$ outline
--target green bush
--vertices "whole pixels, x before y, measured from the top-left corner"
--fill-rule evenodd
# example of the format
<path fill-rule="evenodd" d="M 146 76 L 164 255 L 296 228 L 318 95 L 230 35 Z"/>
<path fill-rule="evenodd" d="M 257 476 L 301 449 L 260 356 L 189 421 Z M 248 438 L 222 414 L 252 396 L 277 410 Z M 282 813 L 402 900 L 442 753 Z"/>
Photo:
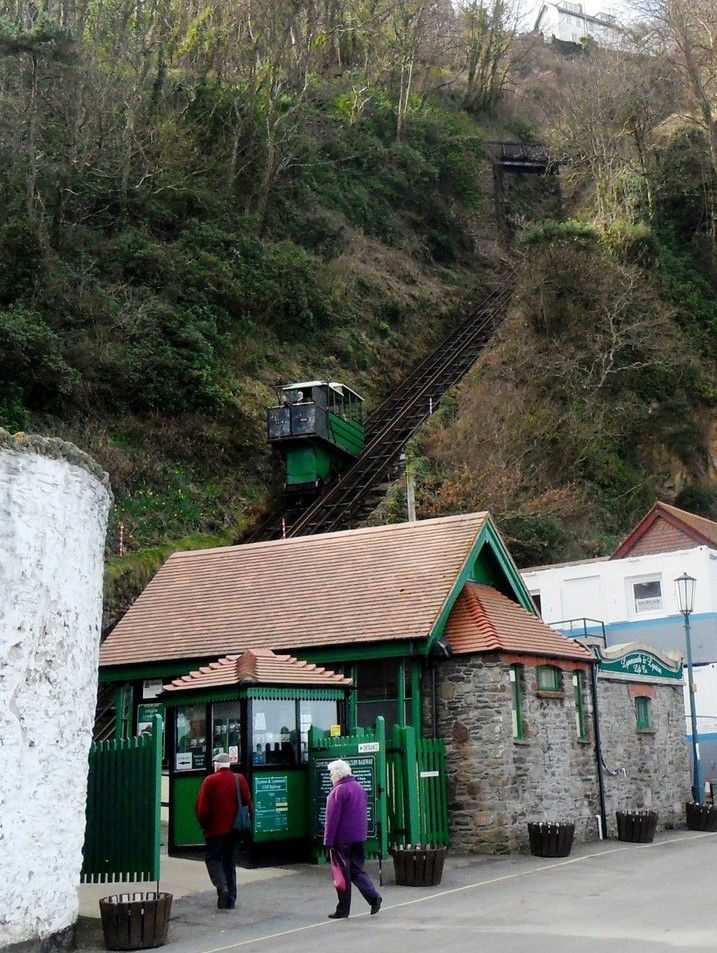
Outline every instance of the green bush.
<path fill-rule="evenodd" d="M 17 401 L 21 399 L 22 405 L 30 409 L 59 409 L 65 399 L 73 395 L 79 383 L 80 374 L 65 361 L 62 339 L 41 315 L 21 306 L 17 306 L 0 312 L 0 352 L 3 356 L 3 372 L 5 396 L 18 410 Z"/>
<path fill-rule="evenodd" d="M 547 220 L 535 226 L 526 229 L 520 236 L 520 242 L 525 245 L 545 245 L 557 242 L 579 244 L 592 243 L 598 239 L 598 234 L 596 228 L 588 222 L 572 219 L 565 222 L 560 222 L 553 220 Z"/>
<path fill-rule="evenodd" d="M 618 221 L 608 225 L 601 238 L 601 243 L 613 254 L 626 264 L 633 264 L 642 267 L 650 267 L 654 265 L 657 259 L 659 250 L 657 239 L 651 227 L 645 224 L 638 224 L 622 221 Z"/>

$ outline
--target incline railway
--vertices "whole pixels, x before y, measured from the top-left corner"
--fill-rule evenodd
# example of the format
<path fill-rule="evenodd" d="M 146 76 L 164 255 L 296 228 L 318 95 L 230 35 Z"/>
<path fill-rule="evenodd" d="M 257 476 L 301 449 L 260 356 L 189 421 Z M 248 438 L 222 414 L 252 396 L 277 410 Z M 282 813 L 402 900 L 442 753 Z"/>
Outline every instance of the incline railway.
<path fill-rule="evenodd" d="M 245 543 L 321 533 L 348 528 L 364 517 L 378 488 L 383 484 L 411 435 L 436 409 L 443 395 L 468 372 L 503 319 L 512 293 L 512 284 L 490 294 L 454 332 L 412 371 L 396 389 L 376 410 L 366 422 L 366 445 L 359 458 L 318 498 L 310 502 L 288 499 Z"/>

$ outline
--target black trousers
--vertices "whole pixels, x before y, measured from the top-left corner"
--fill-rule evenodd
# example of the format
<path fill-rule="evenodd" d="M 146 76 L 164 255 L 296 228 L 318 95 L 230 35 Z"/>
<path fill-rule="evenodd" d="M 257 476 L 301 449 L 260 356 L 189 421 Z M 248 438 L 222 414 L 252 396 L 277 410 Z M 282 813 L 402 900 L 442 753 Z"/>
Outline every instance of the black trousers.
<path fill-rule="evenodd" d="M 239 837 L 237 832 L 232 830 L 229 834 L 209 837 L 205 838 L 206 849 L 205 856 L 205 861 L 211 882 L 216 887 L 218 894 L 224 890 L 228 890 L 228 900 L 230 904 L 235 905 L 237 897 L 236 864 L 239 846 Z"/>

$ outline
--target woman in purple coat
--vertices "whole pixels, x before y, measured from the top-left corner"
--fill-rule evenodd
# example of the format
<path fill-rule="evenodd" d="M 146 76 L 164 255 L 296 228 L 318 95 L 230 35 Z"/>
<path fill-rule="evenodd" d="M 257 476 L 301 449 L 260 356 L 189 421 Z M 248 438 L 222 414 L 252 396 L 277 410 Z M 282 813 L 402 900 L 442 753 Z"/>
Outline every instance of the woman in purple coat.
<path fill-rule="evenodd" d="M 360 783 L 353 777 L 350 765 L 342 760 L 336 760 L 327 765 L 333 786 L 327 798 L 324 837 L 324 845 L 335 850 L 340 856 L 345 875 L 346 887 L 342 892 L 337 890 L 338 900 L 336 911 L 328 916 L 333 920 L 349 917 L 351 901 L 351 883 L 355 885 L 370 906 L 371 915 L 378 913 L 381 907 L 382 899 L 364 869 L 367 834 L 368 803 L 366 792 Z"/>

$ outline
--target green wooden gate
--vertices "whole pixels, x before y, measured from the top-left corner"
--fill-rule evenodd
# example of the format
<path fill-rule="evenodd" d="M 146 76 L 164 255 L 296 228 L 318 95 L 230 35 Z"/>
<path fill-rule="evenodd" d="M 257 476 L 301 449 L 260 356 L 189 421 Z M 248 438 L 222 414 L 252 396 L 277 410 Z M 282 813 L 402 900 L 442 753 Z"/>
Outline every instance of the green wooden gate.
<path fill-rule="evenodd" d="M 327 732 L 312 728 L 309 733 L 309 801 L 312 813 L 310 824 L 313 854 L 316 859 L 324 857 L 323 838 L 326 800 L 332 785 L 327 767 L 330 762 L 337 759 L 343 759 L 351 765 L 354 774 L 367 791 L 369 806 L 369 819 L 366 855 L 381 858 L 387 856 L 386 787 L 386 758 L 385 725 L 383 717 L 378 717 L 375 729 L 355 728 L 346 736 L 331 737 Z"/>
<path fill-rule="evenodd" d="M 86 883 L 129 881 L 158 881 L 160 869 L 162 718 L 154 716 L 152 732 L 135 738 L 96 742 L 90 749 L 85 836 L 81 882 Z"/>
<path fill-rule="evenodd" d="M 415 728 L 394 726 L 389 746 L 385 741 L 384 719 L 379 717 L 375 730 L 356 728 L 348 736 L 330 737 L 324 732 L 311 729 L 309 748 L 309 800 L 314 812 L 311 825 L 315 857 L 322 855 L 321 840 L 326 798 L 331 787 L 327 766 L 330 761 L 339 758 L 346 760 L 369 794 L 369 836 L 366 852 L 372 856 L 386 857 L 389 846 L 412 845 L 448 846 L 448 823 L 445 745 L 442 740 L 417 738 Z"/>
<path fill-rule="evenodd" d="M 445 758 L 445 745 L 442 739 L 417 738 L 414 727 L 394 725 L 387 756 L 387 806 L 388 838 L 391 845 L 423 845 L 448 846 L 448 821 Z"/>

